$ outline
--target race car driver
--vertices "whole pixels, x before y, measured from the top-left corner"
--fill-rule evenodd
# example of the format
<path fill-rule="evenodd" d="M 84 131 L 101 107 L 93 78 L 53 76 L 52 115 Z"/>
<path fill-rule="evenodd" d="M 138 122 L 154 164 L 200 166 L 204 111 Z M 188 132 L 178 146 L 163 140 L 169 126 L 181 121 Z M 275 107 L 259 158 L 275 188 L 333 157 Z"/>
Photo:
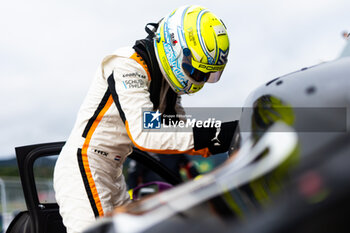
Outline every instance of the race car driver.
<path fill-rule="evenodd" d="M 127 156 L 131 154 L 134 146 L 144 151 L 167 154 L 189 154 L 206 156 L 228 150 L 235 126 L 234 122 L 223 123 L 220 128 L 194 128 L 192 132 L 181 132 L 176 129 L 172 132 L 151 132 L 143 130 L 142 121 L 144 109 L 153 109 L 157 114 L 172 115 L 183 112 L 180 95 L 194 93 L 202 89 L 205 83 L 218 81 L 226 65 L 229 48 L 229 40 L 225 26 L 214 14 L 207 9 L 199 6 L 182 6 L 165 17 L 158 24 L 148 24 L 145 29 L 149 34 L 146 39 L 136 41 L 135 46 L 122 48 L 105 57 L 99 67 L 89 91 L 80 109 L 73 129 L 57 161 L 54 173 L 54 187 L 64 225 L 69 233 L 81 232 L 98 218 L 103 216 L 115 208 L 130 201 L 122 172 L 122 165 Z"/>

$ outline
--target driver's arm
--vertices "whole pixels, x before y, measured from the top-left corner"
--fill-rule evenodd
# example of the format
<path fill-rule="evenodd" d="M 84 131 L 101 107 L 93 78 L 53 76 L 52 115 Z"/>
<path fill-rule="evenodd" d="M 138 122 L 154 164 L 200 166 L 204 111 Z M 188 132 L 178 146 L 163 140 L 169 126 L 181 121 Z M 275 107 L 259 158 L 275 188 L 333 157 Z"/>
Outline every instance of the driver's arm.
<path fill-rule="evenodd" d="M 109 59 L 104 70 L 104 75 L 107 81 L 115 103 L 122 119 L 129 137 L 135 146 L 144 151 L 165 154 L 178 154 L 183 153 L 195 155 L 201 155 L 205 157 L 210 155 L 209 149 L 205 147 L 197 150 L 194 149 L 194 140 L 192 132 L 180 132 L 180 130 L 175 128 L 173 132 L 150 132 L 143 131 L 143 126 L 142 122 L 143 118 L 143 109 L 152 109 L 153 105 L 150 99 L 150 94 L 148 89 L 150 81 L 150 77 L 146 68 L 136 60 L 135 54 L 130 57 L 132 58 L 117 57 L 113 57 Z"/>

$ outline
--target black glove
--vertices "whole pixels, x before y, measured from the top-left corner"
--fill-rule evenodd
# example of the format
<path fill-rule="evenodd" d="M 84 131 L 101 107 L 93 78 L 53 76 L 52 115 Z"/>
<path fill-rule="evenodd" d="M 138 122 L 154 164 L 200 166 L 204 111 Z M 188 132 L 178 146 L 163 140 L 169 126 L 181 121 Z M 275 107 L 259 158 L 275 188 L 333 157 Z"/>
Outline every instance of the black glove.
<path fill-rule="evenodd" d="M 194 149 L 197 150 L 202 149 L 208 147 L 211 154 L 215 154 L 222 153 L 228 151 L 232 140 L 233 135 L 239 121 L 232 121 L 230 122 L 226 122 L 222 123 L 220 128 L 216 128 L 214 127 L 210 128 L 206 128 L 200 127 L 202 128 L 195 127 L 193 128 L 194 140 Z"/>

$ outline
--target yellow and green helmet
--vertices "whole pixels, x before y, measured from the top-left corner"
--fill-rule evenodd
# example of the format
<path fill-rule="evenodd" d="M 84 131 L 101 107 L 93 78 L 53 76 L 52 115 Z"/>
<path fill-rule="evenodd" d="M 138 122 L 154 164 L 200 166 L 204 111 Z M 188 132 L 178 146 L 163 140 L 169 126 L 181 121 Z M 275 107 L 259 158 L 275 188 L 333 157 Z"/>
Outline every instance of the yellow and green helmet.
<path fill-rule="evenodd" d="M 218 82 L 226 64 L 229 50 L 229 40 L 226 28 L 222 21 L 206 8 L 199 6 L 182 6 L 177 9 L 162 19 L 156 32 L 155 37 L 154 44 L 156 56 L 162 73 L 174 91 L 179 94 L 186 94 L 198 92 L 204 86 L 205 82 Z"/>

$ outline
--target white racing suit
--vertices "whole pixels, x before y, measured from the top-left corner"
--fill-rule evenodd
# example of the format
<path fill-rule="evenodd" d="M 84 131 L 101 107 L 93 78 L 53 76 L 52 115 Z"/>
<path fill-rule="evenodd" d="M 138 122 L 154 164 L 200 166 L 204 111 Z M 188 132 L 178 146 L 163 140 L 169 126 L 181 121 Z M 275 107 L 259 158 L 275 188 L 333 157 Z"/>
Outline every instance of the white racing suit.
<path fill-rule="evenodd" d="M 209 155 L 209 149 L 194 150 L 193 132 L 143 132 L 142 119 L 143 115 L 142 108 L 152 109 L 153 105 L 150 99 L 149 87 L 151 78 L 147 66 L 133 48 L 122 48 L 104 59 L 97 72 L 91 87 L 79 111 L 75 125 L 57 161 L 54 174 L 54 186 L 57 202 L 60 207 L 60 213 L 69 233 L 82 231 L 99 217 L 103 216 L 107 213 L 112 211 L 115 207 L 130 202 L 122 172 L 122 165 L 127 156 L 132 152 L 132 147 L 135 146 L 142 150 L 157 153 L 175 154 L 177 153 Z"/>

